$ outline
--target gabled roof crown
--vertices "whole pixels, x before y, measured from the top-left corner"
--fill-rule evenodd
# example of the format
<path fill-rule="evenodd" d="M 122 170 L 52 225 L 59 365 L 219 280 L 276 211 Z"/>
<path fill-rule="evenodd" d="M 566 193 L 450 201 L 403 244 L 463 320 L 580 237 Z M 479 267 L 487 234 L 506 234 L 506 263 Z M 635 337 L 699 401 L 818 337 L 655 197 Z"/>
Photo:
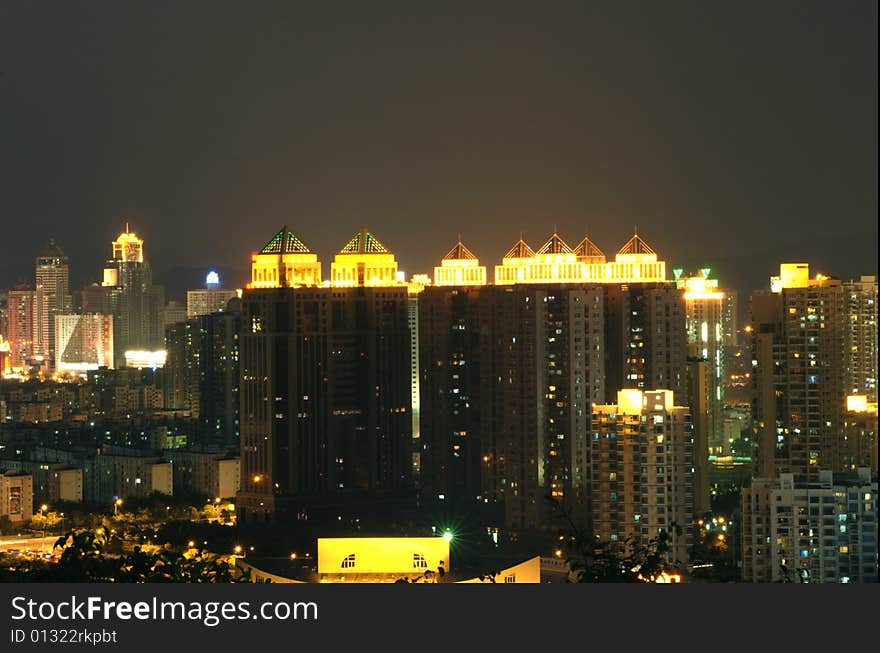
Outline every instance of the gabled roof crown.
<path fill-rule="evenodd" d="M 573 253 L 572 249 L 561 239 L 555 231 L 553 234 L 538 251 L 538 254 L 569 254 Z"/>
<path fill-rule="evenodd" d="M 604 252 L 593 243 L 589 237 L 585 235 L 583 239 L 576 247 L 574 251 L 577 257 L 605 257 Z"/>
<path fill-rule="evenodd" d="M 656 254 L 647 244 L 643 239 L 636 234 L 634 234 L 621 248 L 618 252 L 618 254 L 626 255 L 645 254 Z"/>
<path fill-rule="evenodd" d="M 391 253 L 367 228 L 361 228 L 338 253 L 343 254 L 366 254 Z"/>
<path fill-rule="evenodd" d="M 535 256 L 535 253 L 521 237 L 506 254 L 503 258 L 531 258 Z"/>
<path fill-rule="evenodd" d="M 478 258 L 459 240 L 457 244 L 443 257 L 443 260 L 475 260 Z"/>
<path fill-rule="evenodd" d="M 310 249 L 294 234 L 285 226 L 273 236 L 259 252 L 261 254 L 277 254 L 300 253 L 310 253 Z"/>

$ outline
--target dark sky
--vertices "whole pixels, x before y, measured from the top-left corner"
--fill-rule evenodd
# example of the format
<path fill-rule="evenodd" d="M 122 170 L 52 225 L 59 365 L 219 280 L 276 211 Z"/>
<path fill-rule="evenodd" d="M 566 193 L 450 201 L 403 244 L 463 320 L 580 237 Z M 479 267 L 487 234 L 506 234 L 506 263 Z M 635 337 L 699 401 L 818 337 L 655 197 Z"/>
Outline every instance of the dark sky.
<path fill-rule="evenodd" d="M 493 265 L 520 234 L 537 247 L 555 226 L 574 246 L 585 230 L 611 256 L 634 228 L 673 266 L 711 265 L 724 281 L 744 291 L 763 285 L 781 260 L 808 260 L 825 272 L 847 277 L 877 270 L 877 2 L 865 1 L 451 3 L 403 2 L 43 2 L 2 0 L 0 9 L 0 287 L 32 278 L 33 256 L 51 234 L 69 255 L 76 284 L 95 279 L 126 217 L 142 236 L 159 279 L 177 288 L 195 284 L 209 265 L 227 272 L 227 283 L 242 282 L 250 256 L 285 222 L 326 262 L 360 225 L 367 225 L 394 251 L 406 272 L 428 271 L 461 235 L 486 265 Z"/>

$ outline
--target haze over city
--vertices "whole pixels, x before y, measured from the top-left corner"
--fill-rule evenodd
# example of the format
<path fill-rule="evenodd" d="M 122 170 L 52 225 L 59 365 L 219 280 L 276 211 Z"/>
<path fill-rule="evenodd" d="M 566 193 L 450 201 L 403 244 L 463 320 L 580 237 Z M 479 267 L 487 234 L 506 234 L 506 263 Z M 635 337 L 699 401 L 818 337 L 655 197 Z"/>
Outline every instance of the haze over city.
<path fill-rule="evenodd" d="M 29 264 L 49 235 L 71 259 L 71 284 L 80 286 L 97 279 L 110 242 L 128 220 L 146 242 L 156 279 L 178 298 L 216 267 L 232 287 L 246 282 L 248 258 L 280 224 L 288 224 L 326 261 L 359 226 L 369 226 L 394 250 L 407 273 L 429 272 L 459 235 L 484 262 L 495 263 L 521 233 L 538 247 L 554 228 L 575 243 L 586 232 L 607 252 L 614 252 L 635 227 L 675 266 L 709 266 L 741 293 L 764 287 L 783 256 L 846 279 L 877 270 L 876 4 L 859 2 L 735 3 L 707 9 L 703 3 L 560 3 L 539 12 L 525 3 L 427 6 L 411 3 L 300 5 L 267 2 L 250 9 L 221 4 L 179 7 L 170 21 L 164 7 L 148 2 L 38 4 L 13 2 L 0 6 L 0 215 L 6 247 L 0 267 L 0 287 L 28 280 Z"/>

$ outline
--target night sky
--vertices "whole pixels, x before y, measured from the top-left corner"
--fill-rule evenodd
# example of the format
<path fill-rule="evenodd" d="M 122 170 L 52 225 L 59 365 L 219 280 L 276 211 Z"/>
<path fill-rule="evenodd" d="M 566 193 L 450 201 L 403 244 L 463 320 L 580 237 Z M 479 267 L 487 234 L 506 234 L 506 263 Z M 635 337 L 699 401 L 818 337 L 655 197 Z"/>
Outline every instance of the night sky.
<path fill-rule="evenodd" d="M 765 285 L 781 260 L 807 260 L 823 272 L 848 277 L 877 270 L 877 2 L 865 1 L 451 3 L 403 2 L 44 2 L 1 0 L 0 10 L 0 287 L 32 280 L 34 255 L 52 235 L 70 257 L 74 285 L 95 280 L 125 219 L 146 239 L 146 255 L 173 295 L 200 282 L 209 266 L 223 271 L 228 285 L 244 282 L 250 254 L 286 223 L 320 255 L 328 277 L 331 255 L 363 224 L 395 251 L 406 273 L 429 271 L 460 235 L 490 269 L 522 232 L 535 248 L 557 227 L 573 247 L 586 230 L 610 258 L 638 225 L 639 232 L 672 267 L 713 266 L 724 284 L 745 292 Z"/>

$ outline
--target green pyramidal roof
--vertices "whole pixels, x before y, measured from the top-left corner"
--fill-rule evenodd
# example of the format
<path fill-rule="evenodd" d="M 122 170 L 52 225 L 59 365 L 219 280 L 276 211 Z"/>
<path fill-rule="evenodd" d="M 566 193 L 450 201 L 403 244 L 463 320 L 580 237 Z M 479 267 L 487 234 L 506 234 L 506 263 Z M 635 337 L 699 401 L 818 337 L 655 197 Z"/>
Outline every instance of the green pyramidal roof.
<path fill-rule="evenodd" d="M 294 234 L 289 230 L 286 225 L 279 231 L 273 237 L 260 251 L 261 254 L 276 254 L 299 253 L 310 253 L 310 249 Z"/>
<path fill-rule="evenodd" d="M 368 229 L 364 228 L 357 232 L 339 252 L 341 254 L 368 254 L 391 253 Z"/>

